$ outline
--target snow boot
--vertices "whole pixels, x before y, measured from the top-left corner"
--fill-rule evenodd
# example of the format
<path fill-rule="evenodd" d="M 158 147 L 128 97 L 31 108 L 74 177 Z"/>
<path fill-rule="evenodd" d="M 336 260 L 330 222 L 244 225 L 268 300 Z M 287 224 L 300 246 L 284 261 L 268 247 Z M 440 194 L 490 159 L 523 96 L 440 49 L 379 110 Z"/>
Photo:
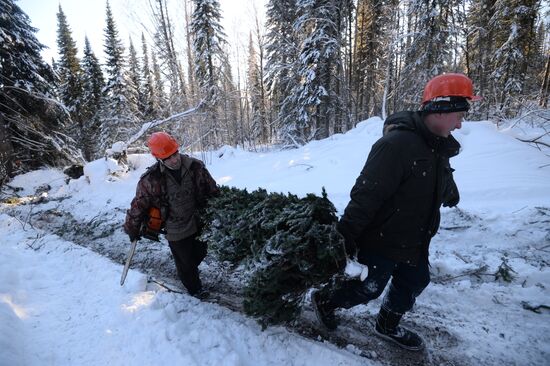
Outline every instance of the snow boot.
<path fill-rule="evenodd" d="M 210 292 L 207 290 L 203 288 L 200 288 L 196 293 L 192 294 L 192 296 L 200 300 L 206 300 L 210 298 Z"/>
<path fill-rule="evenodd" d="M 394 313 L 382 307 L 376 320 L 375 333 L 382 338 L 393 342 L 403 348 L 412 351 L 421 351 L 424 347 L 424 342 L 419 335 L 405 328 L 398 325 L 403 314 Z"/>
<path fill-rule="evenodd" d="M 322 325 L 328 330 L 332 331 L 336 329 L 338 325 L 338 321 L 334 313 L 334 308 L 329 305 L 329 301 L 325 300 L 321 298 L 321 294 L 319 290 L 316 290 L 311 294 L 312 306 L 318 321 Z"/>

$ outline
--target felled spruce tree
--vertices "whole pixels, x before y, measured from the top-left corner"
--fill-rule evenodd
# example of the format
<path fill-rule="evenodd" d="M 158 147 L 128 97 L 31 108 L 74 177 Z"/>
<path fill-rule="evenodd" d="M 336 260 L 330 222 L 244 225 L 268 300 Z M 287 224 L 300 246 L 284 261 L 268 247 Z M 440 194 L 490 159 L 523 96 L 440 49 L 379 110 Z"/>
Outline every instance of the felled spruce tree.
<path fill-rule="evenodd" d="M 249 276 L 244 292 L 244 309 L 247 314 L 257 317 L 263 326 L 294 320 L 299 313 L 305 291 L 314 286 L 327 282 L 335 275 L 342 271 L 346 262 L 342 236 L 336 231 L 336 211 L 323 188 L 322 197 L 311 194 L 301 199 L 296 196 L 268 193 L 262 189 L 249 193 L 245 190 L 223 187 L 220 196 L 210 201 L 204 218 L 207 225 L 203 233 L 203 239 L 207 240 L 211 250 L 220 260 L 229 261 L 235 265 L 246 264 Z"/>

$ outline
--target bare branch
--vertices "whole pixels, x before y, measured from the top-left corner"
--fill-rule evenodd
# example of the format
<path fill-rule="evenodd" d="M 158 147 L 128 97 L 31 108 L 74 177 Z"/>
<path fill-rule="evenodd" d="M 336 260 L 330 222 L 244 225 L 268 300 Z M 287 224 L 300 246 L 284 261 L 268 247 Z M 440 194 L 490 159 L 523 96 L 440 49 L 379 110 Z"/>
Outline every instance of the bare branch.
<path fill-rule="evenodd" d="M 161 120 L 156 120 L 144 123 L 139 131 L 128 139 L 129 140 L 125 143 L 126 147 L 130 146 L 133 143 L 146 133 L 149 129 L 173 120 L 177 119 L 191 116 L 197 113 L 202 108 L 204 104 L 204 100 L 201 100 L 198 105 L 183 112 L 175 114 L 171 116 Z"/>

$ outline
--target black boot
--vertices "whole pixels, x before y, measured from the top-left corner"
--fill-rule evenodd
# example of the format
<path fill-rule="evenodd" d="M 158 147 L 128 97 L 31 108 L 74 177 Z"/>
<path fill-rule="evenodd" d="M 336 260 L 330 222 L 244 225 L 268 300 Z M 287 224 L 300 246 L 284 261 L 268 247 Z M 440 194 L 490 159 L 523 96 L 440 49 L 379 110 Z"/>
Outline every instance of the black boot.
<path fill-rule="evenodd" d="M 332 331 L 336 329 L 338 325 L 338 321 L 334 313 L 334 308 L 329 305 L 329 301 L 322 298 L 321 294 L 317 289 L 311 294 L 312 305 L 317 318 L 320 323 L 327 329 Z"/>
<path fill-rule="evenodd" d="M 191 295 L 200 300 L 208 300 L 210 297 L 210 292 L 207 290 L 203 288 L 202 288 L 195 293 Z"/>
<path fill-rule="evenodd" d="M 382 307 L 376 320 L 375 333 L 384 339 L 392 341 L 401 347 L 413 351 L 421 351 L 424 347 L 424 343 L 421 337 L 415 333 L 403 327 L 398 326 L 399 323 L 403 314 L 394 313 Z"/>

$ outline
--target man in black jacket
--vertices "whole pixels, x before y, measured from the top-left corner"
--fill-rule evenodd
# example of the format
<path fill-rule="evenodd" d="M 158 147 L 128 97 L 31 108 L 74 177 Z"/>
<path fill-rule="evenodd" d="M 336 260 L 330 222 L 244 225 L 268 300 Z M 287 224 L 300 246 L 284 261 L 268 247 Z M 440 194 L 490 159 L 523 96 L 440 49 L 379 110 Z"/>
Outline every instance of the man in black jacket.
<path fill-rule="evenodd" d="M 346 249 L 350 257 L 357 256 L 359 262 L 368 266 L 369 273 L 365 281 L 355 280 L 346 281 L 340 288 L 327 291 L 317 291 L 312 294 L 312 303 L 319 321 L 330 330 L 335 329 L 338 324 L 334 312 L 336 308 L 350 308 L 379 297 L 391 278 L 390 284 L 376 322 L 375 330 L 378 335 L 410 350 L 420 350 L 424 347 L 422 338 L 413 332 L 398 325 L 403 314 L 411 309 L 417 297 L 430 282 L 428 258 L 428 247 L 439 226 L 441 205 L 451 207 L 458 203 L 459 195 L 448 159 L 459 153 L 460 145 L 450 133 L 455 129 L 459 129 L 465 114 L 469 109 L 471 101 L 481 99 L 473 95 L 472 81 L 463 74 L 444 74 L 431 79 L 425 87 L 421 110 L 416 112 L 408 111 L 396 113 L 385 120 L 383 136 L 372 147 L 366 163 L 351 191 L 351 199 L 338 225 L 338 230 L 345 237 Z"/>

